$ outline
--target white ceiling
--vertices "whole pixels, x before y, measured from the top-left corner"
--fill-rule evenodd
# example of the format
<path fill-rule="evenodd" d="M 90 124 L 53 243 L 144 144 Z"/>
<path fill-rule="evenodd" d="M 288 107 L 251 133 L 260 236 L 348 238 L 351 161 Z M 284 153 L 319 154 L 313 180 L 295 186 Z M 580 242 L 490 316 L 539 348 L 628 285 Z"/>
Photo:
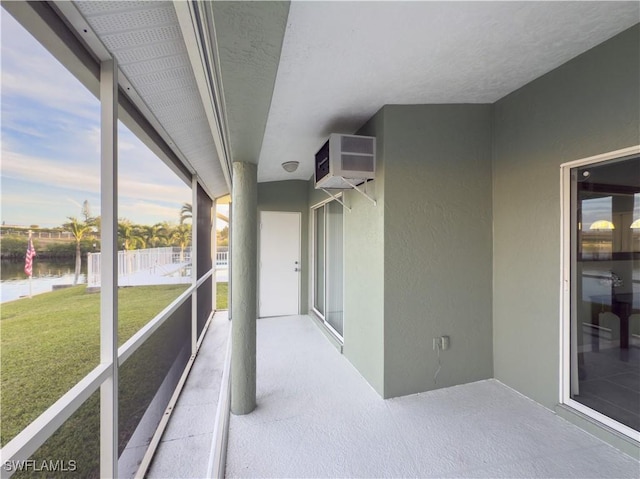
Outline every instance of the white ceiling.
<path fill-rule="evenodd" d="M 288 179 L 307 179 L 311 177 L 313 156 L 331 132 L 352 133 L 385 104 L 466 103 L 492 103 L 540 76 L 640 21 L 639 2 L 291 2 L 285 36 L 259 159 L 258 173 L 260 182 Z M 300 161 L 300 168 L 294 173 L 285 173 L 281 166 L 284 161 Z"/>
<path fill-rule="evenodd" d="M 492 103 L 640 21 L 640 2 L 543 1 L 539 2 L 323 1 L 263 2 L 218 1 L 212 4 L 217 48 L 227 122 L 223 129 L 229 134 L 232 160 L 257 161 L 259 182 L 292 179 L 308 180 L 313 174 L 313 156 L 331 132 L 353 133 L 385 104 Z M 199 88 L 176 14 L 176 2 L 148 1 L 82 1 L 74 2 L 96 35 L 118 60 L 121 69 L 147 111 L 166 134 L 170 147 L 195 170 L 213 197 L 228 192 L 203 102 L 205 96 Z M 286 161 L 300 161 L 300 166 L 295 173 L 286 173 L 280 165 Z"/>

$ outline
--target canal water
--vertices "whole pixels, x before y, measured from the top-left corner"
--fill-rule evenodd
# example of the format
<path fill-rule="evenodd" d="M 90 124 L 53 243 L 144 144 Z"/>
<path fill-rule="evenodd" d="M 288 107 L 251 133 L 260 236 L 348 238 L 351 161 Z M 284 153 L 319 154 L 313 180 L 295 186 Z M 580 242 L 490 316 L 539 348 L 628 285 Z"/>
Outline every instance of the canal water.
<path fill-rule="evenodd" d="M 33 265 L 33 274 L 31 282 L 31 295 L 52 291 L 54 285 L 68 285 L 73 284 L 75 267 L 75 260 L 51 261 L 39 261 L 36 256 Z M 24 260 L 14 261 L 2 260 L 0 268 L 0 303 L 15 300 L 29 295 L 29 278 L 24 272 Z M 81 274 L 77 283 L 86 283 L 86 261 L 82 261 Z"/>

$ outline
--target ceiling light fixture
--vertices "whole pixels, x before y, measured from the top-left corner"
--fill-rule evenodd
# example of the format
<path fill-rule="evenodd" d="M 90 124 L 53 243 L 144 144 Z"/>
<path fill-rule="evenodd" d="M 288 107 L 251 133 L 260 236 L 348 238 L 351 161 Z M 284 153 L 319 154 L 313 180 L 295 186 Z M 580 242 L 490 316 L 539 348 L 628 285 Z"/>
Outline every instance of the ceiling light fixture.
<path fill-rule="evenodd" d="M 282 163 L 282 165 L 281 165 L 286 172 L 291 173 L 297 170 L 299 163 L 298 161 L 289 161 Z"/>

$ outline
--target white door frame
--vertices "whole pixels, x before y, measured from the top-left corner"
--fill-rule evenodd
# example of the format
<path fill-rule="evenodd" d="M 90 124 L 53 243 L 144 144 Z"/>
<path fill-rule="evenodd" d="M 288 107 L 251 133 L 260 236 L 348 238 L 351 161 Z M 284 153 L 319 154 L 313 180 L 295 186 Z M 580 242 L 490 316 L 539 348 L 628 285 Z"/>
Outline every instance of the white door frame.
<path fill-rule="evenodd" d="M 319 318 L 327 329 L 340 343 L 344 343 L 344 336 L 334 329 L 326 319 L 325 314 L 320 313 L 315 307 L 316 265 L 316 230 L 315 215 L 317 210 L 331 202 L 336 201 L 344 207 L 343 201 L 343 193 L 341 192 L 332 197 L 313 204 L 310 208 L 310 213 L 309 218 L 310 228 L 310 275 L 309 301 L 311 311 Z M 343 282 L 343 307 L 344 309 L 345 273 L 345 267 L 346 261 L 343 260 L 342 268 Z M 323 279 L 324 283 L 325 305 L 326 305 L 327 286 L 326 275 L 326 271 Z M 343 235 L 342 239 L 343 247 L 343 255 L 345 248 L 345 236 L 344 232 L 345 222 L 345 218 L 343 215 Z M 324 245 L 326 249 L 327 230 L 325 222 L 325 232 Z M 325 269 L 326 267 L 326 256 L 325 258 Z"/>
<path fill-rule="evenodd" d="M 635 440 L 640 442 L 640 433 L 631 428 L 612 419 L 572 399 L 571 370 L 572 366 L 571 355 L 571 302 L 572 298 L 571 263 L 571 169 L 633 155 L 640 154 L 640 145 L 631 147 L 622 149 L 573 161 L 561 164 L 561 273 L 560 277 L 561 283 L 560 291 L 561 295 L 560 310 L 560 366 L 559 402 L 566 405 L 595 420 Z"/>
<path fill-rule="evenodd" d="M 263 214 L 273 214 L 296 215 L 298 219 L 298 232 L 297 243 L 298 253 L 297 251 L 299 273 L 297 280 L 297 312 L 294 314 L 301 314 L 301 285 L 302 263 L 301 253 L 302 231 L 302 217 L 301 212 L 289 211 L 274 211 L 266 210 L 259 212 L 259 225 L 261 225 L 263 220 Z M 258 227 L 258 264 L 260 265 L 257 277 L 258 287 L 258 317 L 267 317 L 262 314 L 261 299 L 261 276 L 262 268 L 261 264 L 262 246 L 262 228 Z"/>

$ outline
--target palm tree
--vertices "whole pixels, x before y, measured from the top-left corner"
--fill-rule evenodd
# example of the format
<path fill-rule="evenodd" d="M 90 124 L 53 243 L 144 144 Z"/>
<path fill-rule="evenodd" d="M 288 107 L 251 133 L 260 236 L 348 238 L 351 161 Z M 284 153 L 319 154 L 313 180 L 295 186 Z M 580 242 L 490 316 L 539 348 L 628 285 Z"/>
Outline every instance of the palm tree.
<path fill-rule="evenodd" d="M 216 240 L 217 246 L 228 246 L 229 227 L 227 226 L 226 226 L 220 230 L 218 230 L 216 236 Z"/>
<path fill-rule="evenodd" d="M 192 220 L 192 205 L 189 203 L 183 203 L 182 207 L 180 211 L 180 222 L 181 226 L 186 220 Z"/>
<path fill-rule="evenodd" d="M 79 221 L 76 217 L 67 217 L 70 221 L 62 225 L 65 230 L 70 232 L 76 242 L 76 249 L 75 272 L 73 285 L 77 285 L 78 280 L 81 269 L 81 251 L 80 244 L 82 239 L 90 233 L 93 232 L 93 225 L 83 221 Z"/>
<path fill-rule="evenodd" d="M 154 248 L 159 246 L 166 242 L 166 237 L 167 235 L 164 224 L 158 223 L 150 226 L 148 225 L 141 227 L 141 234 L 145 243 L 147 247 L 151 247 Z"/>
<path fill-rule="evenodd" d="M 171 240 L 174 245 L 179 246 L 181 250 L 180 257 L 180 262 L 184 262 L 184 251 L 186 247 L 190 244 L 191 240 L 191 225 L 184 224 L 180 224 L 173 229 L 171 236 Z"/>
<path fill-rule="evenodd" d="M 183 203 L 180 213 L 180 224 L 182 224 L 188 219 L 192 220 L 192 205 L 189 203 Z M 229 223 L 229 218 L 225 215 L 219 212 L 216 212 L 216 217 L 224 222 Z"/>
<path fill-rule="evenodd" d="M 138 228 L 128 220 L 121 220 L 118 224 L 118 233 L 119 243 L 122 244 L 124 250 L 130 250 L 134 249 L 138 246 L 144 246 L 144 240 L 140 233 Z"/>

